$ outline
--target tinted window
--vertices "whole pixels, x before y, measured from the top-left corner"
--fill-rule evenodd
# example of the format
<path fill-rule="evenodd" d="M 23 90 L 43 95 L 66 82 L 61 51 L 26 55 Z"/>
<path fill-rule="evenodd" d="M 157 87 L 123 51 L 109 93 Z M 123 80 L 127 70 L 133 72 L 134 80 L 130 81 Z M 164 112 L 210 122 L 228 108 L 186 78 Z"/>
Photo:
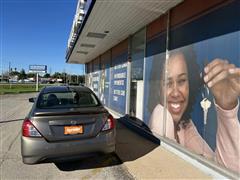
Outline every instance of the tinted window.
<path fill-rule="evenodd" d="M 99 103 L 93 93 L 89 92 L 78 92 L 71 91 L 67 92 L 54 92 L 41 94 L 38 100 L 37 105 L 38 108 L 57 108 L 82 107 L 90 107 L 99 105 Z"/>

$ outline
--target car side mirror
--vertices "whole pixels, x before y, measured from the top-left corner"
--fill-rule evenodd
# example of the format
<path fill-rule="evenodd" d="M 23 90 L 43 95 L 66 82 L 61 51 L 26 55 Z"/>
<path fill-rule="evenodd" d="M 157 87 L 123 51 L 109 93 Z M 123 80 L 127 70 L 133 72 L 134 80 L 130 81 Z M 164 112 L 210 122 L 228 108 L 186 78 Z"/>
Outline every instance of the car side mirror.
<path fill-rule="evenodd" d="M 36 99 L 37 98 L 32 98 L 34 97 L 30 98 L 29 97 L 29 102 L 30 102 L 34 103 Z"/>

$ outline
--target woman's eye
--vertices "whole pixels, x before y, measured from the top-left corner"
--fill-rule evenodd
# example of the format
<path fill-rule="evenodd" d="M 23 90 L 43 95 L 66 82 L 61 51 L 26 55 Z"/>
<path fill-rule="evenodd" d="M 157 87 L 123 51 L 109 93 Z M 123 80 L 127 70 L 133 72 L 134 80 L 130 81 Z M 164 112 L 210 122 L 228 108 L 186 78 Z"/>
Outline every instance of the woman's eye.
<path fill-rule="evenodd" d="M 167 84 L 168 87 L 172 87 L 173 83 L 172 81 L 168 81 Z"/>
<path fill-rule="evenodd" d="M 181 85 L 182 85 L 188 80 L 186 79 L 180 79 L 179 81 L 178 79 L 178 84 Z"/>

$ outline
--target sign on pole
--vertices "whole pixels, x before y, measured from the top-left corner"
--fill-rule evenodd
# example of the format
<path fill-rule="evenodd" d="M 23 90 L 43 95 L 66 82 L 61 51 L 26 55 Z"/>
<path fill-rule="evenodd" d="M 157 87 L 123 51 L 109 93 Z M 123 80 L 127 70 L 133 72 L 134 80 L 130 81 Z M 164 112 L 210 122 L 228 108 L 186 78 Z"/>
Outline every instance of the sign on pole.
<path fill-rule="evenodd" d="M 47 73 L 47 65 L 29 65 L 29 72 L 37 73 L 36 74 L 37 78 L 36 76 L 36 91 L 38 91 L 38 83 L 39 85 L 38 80 L 39 82 L 38 74 L 41 73 Z"/>

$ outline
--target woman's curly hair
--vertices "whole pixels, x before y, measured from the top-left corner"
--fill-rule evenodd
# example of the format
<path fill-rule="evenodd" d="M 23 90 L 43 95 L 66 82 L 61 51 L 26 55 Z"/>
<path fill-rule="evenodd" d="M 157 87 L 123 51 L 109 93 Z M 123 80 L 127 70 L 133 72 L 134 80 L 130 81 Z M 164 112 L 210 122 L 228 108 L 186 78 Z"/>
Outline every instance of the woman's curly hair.
<path fill-rule="evenodd" d="M 200 91 L 200 86 L 201 88 L 202 81 L 200 77 L 200 72 L 199 67 L 196 61 L 196 55 L 193 50 L 192 46 L 188 46 L 173 50 L 169 53 L 169 57 L 180 53 L 184 56 L 186 63 L 188 71 L 189 91 L 189 99 L 187 107 L 180 121 L 179 120 L 179 124 L 183 124 L 184 129 L 190 121 L 191 115 L 192 110 L 193 112 L 193 106 L 195 102 L 197 96 Z M 149 112 L 152 112 L 156 105 L 160 103 L 161 94 L 163 94 L 160 89 L 160 80 L 164 78 L 164 74 L 165 58 L 165 53 L 162 53 L 162 54 L 154 56 L 152 66 L 150 78 L 150 86 L 149 93 L 148 108 Z M 154 93 L 158 97 L 151 98 Z M 155 93 L 158 92 L 160 93 Z"/>

